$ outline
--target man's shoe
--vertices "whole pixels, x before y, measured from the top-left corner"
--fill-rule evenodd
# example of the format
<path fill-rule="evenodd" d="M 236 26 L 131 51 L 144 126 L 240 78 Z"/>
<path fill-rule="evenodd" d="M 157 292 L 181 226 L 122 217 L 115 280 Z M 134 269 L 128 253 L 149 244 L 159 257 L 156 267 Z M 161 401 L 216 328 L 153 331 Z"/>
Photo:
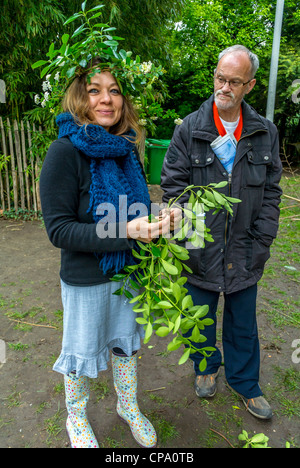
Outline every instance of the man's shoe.
<path fill-rule="evenodd" d="M 196 377 L 194 386 L 195 390 L 197 396 L 203 398 L 210 398 L 214 396 L 217 390 L 216 379 L 219 373 L 219 369 L 216 373 L 212 374 L 203 375 L 199 375 Z"/>
<path fill-rule="evenodd" d="M 270 406 L 264 397 L 260 396 L 255 398 L 250 399 L 244 398 L 246 397 L 241 396 L 244 404 L 245 404 L 247 410 L 254 416 L 260 419 L 271 419 L 273 415 L 272 410 Z"/>

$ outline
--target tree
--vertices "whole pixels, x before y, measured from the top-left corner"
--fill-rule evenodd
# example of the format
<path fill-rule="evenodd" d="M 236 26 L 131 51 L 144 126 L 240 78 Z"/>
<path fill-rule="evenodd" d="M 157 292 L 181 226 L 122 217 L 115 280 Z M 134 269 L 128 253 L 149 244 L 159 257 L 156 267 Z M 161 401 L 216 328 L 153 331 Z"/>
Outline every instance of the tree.
<path fill-rule="evenodd" d="M 51 35 L 55 35 L 59 24 L 62 24 L 64 17 L 59 7 L 59 2 L 56 0 L 43 0 L 39 2 L 32 0 L 21 1 L 17 0 L 3 0 L 0 19 L 0 40 L 1 48 L 0 77 L 6 82 L 6 104 L 4 113 L 8 113 L 14 118 L 18 119 L 20 115 L 27 107 L 32 105 L 29 94 L 34 88 L 38 80 L 37 73 L 31 69 L 31 65 L 35 59 L 39 57 L 40 52 L 44 46 L 45 39 Z"/>

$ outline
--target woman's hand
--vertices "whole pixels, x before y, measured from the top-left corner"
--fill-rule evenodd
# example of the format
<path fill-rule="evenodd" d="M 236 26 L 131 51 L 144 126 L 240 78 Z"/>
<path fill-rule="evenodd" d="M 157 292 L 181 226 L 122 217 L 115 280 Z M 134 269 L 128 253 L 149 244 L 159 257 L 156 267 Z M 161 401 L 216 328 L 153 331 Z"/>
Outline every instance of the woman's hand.
<path fill-rule="evenodd" d="M 147 243 L 151 242 L 153 238 L 157 238 L 161 235 L 165 235 L 170 232 L 171 218 L 170 214 L 165 213 L 165 214 L 156 219 L 156 222 L 149 222 L 148 216 L 137 218 L 127 223 L 127 237 Z"/>

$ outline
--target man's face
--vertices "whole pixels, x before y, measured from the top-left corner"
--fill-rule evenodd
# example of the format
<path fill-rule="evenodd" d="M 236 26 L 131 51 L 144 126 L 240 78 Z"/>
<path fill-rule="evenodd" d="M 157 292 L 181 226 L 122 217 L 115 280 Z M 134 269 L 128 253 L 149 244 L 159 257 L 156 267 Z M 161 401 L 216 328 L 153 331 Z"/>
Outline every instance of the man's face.
<path fill-rule="evenodd" d="M 246 53 L 242 52 L 237 53 L 226 54 L 219 62 L 215 72 L 214 81 L 215 102 L 219 110 L 228 111 L 234 111 L 238 110 L 244 96 L 252 90 L 257 80 L 251 78 L 251 63 Z"/>

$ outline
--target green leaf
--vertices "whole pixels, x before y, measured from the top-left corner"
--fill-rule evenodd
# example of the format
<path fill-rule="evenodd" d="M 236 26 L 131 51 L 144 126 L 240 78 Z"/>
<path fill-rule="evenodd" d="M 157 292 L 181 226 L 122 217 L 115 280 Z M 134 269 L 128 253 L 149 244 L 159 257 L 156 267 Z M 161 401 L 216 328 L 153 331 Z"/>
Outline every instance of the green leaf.
<path fill-rule="evenodd" d="M 117 41 L 113 40 L 107 40 L 109 41 L 104 41 L 104 44 L 109 46 L 112 47 L 117 47 L 119 45 Z"/>
<path fill-rule="evenodd" d="M 137 319 L 136 317 L 136 322 L 142 325 L 146 325 L 148 322 L 145 318 L 139 317 Z"/>
<path fill-rule="evenodd" d="M 69 38 L 69 34 L 63 34 L 62 38 L 62 42 L 63 44 L 67 43 Z"/>
<path fill-rule="evenodd" d="M 52 44 L 50 45 L 48 53 L 46 54 L 51 60 L 55 54 L 54 51 L 55 48 L 54 43 L 50 43 Z"/>
<path fill-rule="evenodd" d="M 49 62 L 44 60 L 40 60 L 36 62 L 32 65 L 33 70 L 34 69 L 40 67 L 46 64 L 46 63 L 50 63 Z"/>
<path fill-rule="evenodd" d="M 52 64 L 49 65 L 44 68 L 43 69 L 40 74 L 40 77 L 43 78 L 48 72 L 52 67 Z"/>
<path fill-rule="evenodd" d="M 180 359 L 178 363 L 180 365 L 185 363 L 189 358 L 191 350 L 190 348 L 187 348 L 184 352 Z"/>
<path fill-rule="evenodd" d="M 216 191 L 215 190 L 213 194 L 216 201 L 218 203 L 222 205 L 224 205 L 226 201 L 224 197 Z"/>
<path fill-rule="evenodd" d="M 184 263 L 182 264 L 184 269 L 190 273 L 193 274 L 193 273 L 192 269 L 185 264 Z"/>
<path fill-rule="evenodd" d="M 173 307 L 171 303 L 167 301 L 162 301 L 158 302 L 154 307 L 157 308 L 168 308 L 166 309 L 171 308 Z"/>
<path fill-rule="evenodd" d="M 145 332 L 144 344 L 145 343 L 147 343 L 151 337 L 153 332 L 153 327 L 151 323 L 152 322 L 148 322 Z"/>
<path fill-rule="evenodd" d="M 97 13 L 90 18 L 90 20 L 92 20 L 102 15 L 102 12 L 99 12 Z"/>
<path fill-rule="evenodd" d="M 73 21 L 75 21 L 78 17 L 83 16 L 81 13 L 75 13 L 75 14 L 68 18 L 64 23 L 64 25 L 68 24 Z"/>
<path fill-rule="evenodd" d="M 165 260 L 161 258 L 160 260 L 166 272 L 172 275 L 177 275 L 179 273 L 177 267 L 171 264 Z"/>
<path fill-rule="evenodd" d="M 121 281 L 126 278 L 127 275 L 118 273 L 119 274 L 115 274 L 111 279 L 113 281 Z"/>
<path fill-rule="evenodd" d="M 140 289 L 140 285 L 135 281 L 131 278 L 130 277 L 129 281 L 133 289 L 139 290 Z"/>
<path fill-rule="evenodd" d="M 97 6 L 96 6 L 86 12 L 89 13 L 95 11 L 98 9 L 105 7 L 106 6 L 102 4 Z"/>
<path fill-rule="evenodd" d="M 236 198 L 230 197 L 226 197 L 227 200 L 232 203 L 240 203 L 241 201 L 241 200 Z"/>
<path fill-rule="evenodd" d="M 119 52 L 119 53 L 123 60 L 126 60 L 127 56 L 127 52 L 123 49 L 122 48 Z"/>
<path fill-rule="evenodd" d="M 134 298 L 133 294 L 128 290 L 125 289 L 124 291 L 124 295 L 129 299 L 130 299 Z"/>
<path fill-rule="evenodd" d="M 144 260 L 145 258 L 145 256 L 142 256 L 139 254 L 133 249 L 132 248 L 132 252 L 133 256 L 139 259 L 140 259 Z"/>
<path fill-rule="evenodd" d="M 154 245 L 152 245 L 151 248 L 152 254 L 157 257 L 161 257 L 161 252 L 159 248 Z"/>
<path fill-rule="evenodd" d="M 172 291 L 174 296 L 176 300 L 176 302 L 178 302 L 181 296 L 181 288 L 178 283 L 173 283 L 172 286 Z"/>
<path fill-rule="evenodd" d="M 87 60 L 85 59 L 81 59 L 83 60 L 79 61 L 79 65 L 83 68 L 85 68 L 87 65 Z"/>
<path fill-rule="evenodd" d="M 262 433 L 261 433 L 254 435 L 251 439 L 251 443 L 265 443 L 270 439 Z"/>
<path fill-rule="evenodd" d="M 156 330 L 156 334 L 161 337 L 165 337 L 166 336 L 169 334 L 169 329 L 167 327 L 163 326 L 161 327 Z"/>
<path fill-rule="evenodd" d="M 86 30 L 87 28 L 86 29 L 85 24 L 84 24 L 80 26 L 74 31 L 74 32 L 72 36 L 72 38 L 73 38 L 80 34 L 81 32 Z"/>
<path fill-rule="evenodd" d="M 206 318 L 201 321 L 201 322 L 204 326 L 208 326 L 213 324 L 214 322 L 214 320 L 209 318 Z"/>
<path fill-rule="evenodd" d="M 199 369 L 202 373 L 206 368 L 207 366 L 207 362 L 206 358 L 203 358 L 200 363 L 199 365 Z"/>
<path fill-rule="evenodd" d="M 200 333 L 198 328 L 196 324 L 195 327 L 193 329 L 191 337 L 191 340 L 197 343 L 200 338 Z"/>
<path fill-rule="evenodd" d="M 181 324 L 181 315 L 179 314 L 180 315 L 176 318 L 173 331 L 173 334 L 177 333 L 178 330 Z"/>
<path fill-rule="evenodd" d="M 193 301 L 191 295 L 188 295 L 184 297 L 182 301 L 182 310 L 184 310 L 189 307 L 193 306 Z"/>
<path fill-rule="evenodd" d="M 71 67 L 71 68 L 67 70 L 66 75 L 68 78 L 72 78 L 70 77 L 74 76 L 75 72 L 77 67 L 75 66 Z"/>
<path fill-rule="evenodd" d="M 226 186 L 227 184 L 228 186 L 228 182 L 227 181 L 224 181 L 220 182 L 216 184 L 209 184 L 215 187 L 213 188 L 222 188 Z"/>
<path fill-rule="evenodd" d="M 134 297 L 128 302 L 133 303 L 140 301 L 142 299 L 143 295 L 141 294 L 142 295 L 138 295 Z"/>
<path fill-rule="evenodd" d="M 177 337 L 169 343 L 167 347 L 168 351 L 174 351 L 178 349 L 179 349 L 182 344 L 182 342 L 177 340 Z"/>

